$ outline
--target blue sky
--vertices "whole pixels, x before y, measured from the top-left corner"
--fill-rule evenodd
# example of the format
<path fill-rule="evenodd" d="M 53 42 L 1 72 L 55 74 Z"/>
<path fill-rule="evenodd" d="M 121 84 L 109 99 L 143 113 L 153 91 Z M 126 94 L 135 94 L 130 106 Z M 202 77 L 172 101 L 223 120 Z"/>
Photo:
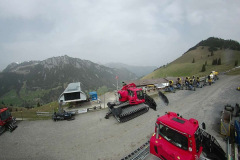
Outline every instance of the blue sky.
<path fill-rule="evenodd" d="M 190 0 L 183 0 L 179 1 L 169 0 L 96 0 L 83 0 L 79 1 L 71 0 L 50 0 L 46 1 L 38 0 L 0 0 L 0 70 L 2 70 L 9 64 L 13 62 L 20 62 L 32 60 L 43 60 L 52 57 L 67 55 L 73 57 L 89 60 L 98 63 L 119 62 L 134 65 L 150 65 L 159 66 L 171 62 L 197 43 L 212 36 L 227 39 L 232 39 L 240 42 L 240 1 L 230 0 L 204 0 L 200 1 Z"/>

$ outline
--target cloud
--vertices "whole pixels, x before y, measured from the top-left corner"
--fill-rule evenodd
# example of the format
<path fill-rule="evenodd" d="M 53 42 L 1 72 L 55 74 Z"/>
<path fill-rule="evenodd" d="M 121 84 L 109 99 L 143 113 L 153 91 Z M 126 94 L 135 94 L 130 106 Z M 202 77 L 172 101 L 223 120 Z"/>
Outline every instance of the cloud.
<path fill-rule="evenodd" d="M 117 1 L 105 0 L 84 0 L 80 1 L 68 0 L 49 1 L 33 0 L 10 0 L 12 1 L 0 1 L 0 56 L 9 55 L 0 61 L 0 70 L 4 68 L 10 63 L 15 61 L 38 60 L 42 60 L 54 56 L 67 55 L 96 62 L 106 63 L 109 62 L 119 62 L 136 65 L 151 65 L 160 66 L 169 62 L 177 58 L 198 42 L 211 36 L 240 41 L 239 34 L 239 30 L 240 2 L 236 1 L 222 1 L 216 0 L 210 1 L 192 1 L 188 0 L 180 1 L 160 0 L 162 1 L 132 0 Z"/>

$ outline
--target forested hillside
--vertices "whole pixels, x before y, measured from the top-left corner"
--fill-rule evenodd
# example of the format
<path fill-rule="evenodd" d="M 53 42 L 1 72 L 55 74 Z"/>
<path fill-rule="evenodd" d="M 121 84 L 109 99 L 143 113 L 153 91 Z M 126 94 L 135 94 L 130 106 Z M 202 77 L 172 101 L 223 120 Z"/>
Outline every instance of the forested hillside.
<path fill-rule="evenodd" d="M 92 62 L 87 60 L 82 60 L 77 58 L 73 58 L 66 56 L 59 57 L 55 57 L 47 59 L 43 61 L 34 61 L 26 62 L 19 64 L 13 63 L 8 66 L 0 75 L 0 84 L 1 88 L 0 93 L 0 102 L 7 104 L 22 106 L 32 106 L 38 104 L 36 103 L 44 104 L 52 101 L 56 101 L 67 85 L 72 82 L 81 82 L 82 90 L 87 92 L 91 90 L 96 90 L 103 88 L 107 90 L 115 89 L 116 83 L 116 76 L 120 77 L 119 78 L 119 82 L 137 78 L 135 74 L 132 73 L 125 69 L 115 69 L 103 66 Z"/>

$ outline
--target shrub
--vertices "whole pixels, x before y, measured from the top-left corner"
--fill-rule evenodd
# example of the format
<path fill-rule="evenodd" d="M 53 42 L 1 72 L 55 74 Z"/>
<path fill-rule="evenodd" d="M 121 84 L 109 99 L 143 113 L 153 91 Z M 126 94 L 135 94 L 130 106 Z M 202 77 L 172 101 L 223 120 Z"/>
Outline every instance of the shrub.
<path fill-rule="evenodd" d="M 206 70 L 205 64 L 203 64 L 201 72 L 205 72 Z"/>
<path fill-rule="evenodd" d="M 193 57 L 192 63 L 195 63 L 195 59 Z"/>
<path fill-rule="evenodd" d="M 221 58 L 219 58 L 217 62 L 217 65 L 221 65 Z"/>
<path fill-rule="evenodd" d="M 235 60 L 235 66 L 238 66 L 238 60 Z"/>

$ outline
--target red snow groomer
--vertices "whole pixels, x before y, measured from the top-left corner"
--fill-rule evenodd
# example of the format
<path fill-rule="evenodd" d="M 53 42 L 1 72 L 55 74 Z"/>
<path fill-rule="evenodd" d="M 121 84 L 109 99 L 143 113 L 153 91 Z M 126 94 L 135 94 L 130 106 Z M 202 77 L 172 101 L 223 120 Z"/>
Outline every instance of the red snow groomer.
<path fill-rule="evenodd" d="M 200 159 L 213 160 L 227 160 L 225 153 L 215 138 L 209 134 L 199 127 L 198 120 L 191 118 L 189 120 L 185 119 L 173 112 L 169 112 L 164 115 L 158 118 L 155 124 L 155 132 L 150 140 L 150 153 L 164 160 L 196 160 Z"/>
<path fill-rule="evenodd" d="M 10 112 L 8 108 L 4 108 L 0 109 L 0 135 L 7 129 L 11 132 L 18 127 L 17 126 L 16 124 L 15 126 L 16 121 L 15 118 L 12 117 Z"/>
<path fill-rule="evenodd" d="M 129 83 L 131 84 L 124 85 L 121 90 L 118 91 L 118 95 L 119 101 L 117 102 L 108 102 L 109 111 L 106 115 L 105 118 L 108 119 L 111 114 L 116 118 L 118 122 L 125 122 L 138 116 L 145 113 L 149 110 L 149 107 L 155 110 L 156 110 L 156 106 L 157 106 L 153 98 L 152 98 L 145 93 L 143 92 L 142 88 L 137 88 L 135 84 L 133 83 Z"/>

